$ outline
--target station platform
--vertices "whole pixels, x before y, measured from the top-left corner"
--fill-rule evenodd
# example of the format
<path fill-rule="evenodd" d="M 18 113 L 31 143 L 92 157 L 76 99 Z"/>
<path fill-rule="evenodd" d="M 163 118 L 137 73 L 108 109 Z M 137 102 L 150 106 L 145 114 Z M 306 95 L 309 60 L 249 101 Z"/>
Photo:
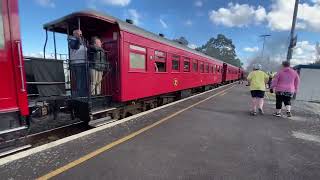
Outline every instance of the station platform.
<path fill-rule="evenodd" d="M 261 180 L 286 179 L 320 179 L 320 122 L 317 115 L 309 113 L 305 110 L 293 109 L 294 117 L 290 119 L 285 117 L 280 118 L 272 116 L 274 102 L 267 99 L 265 110 L 266 115 L 249 116 L 250 93 L 245 85 L 231 84 L 173 104 L 165 106 L 106 125 L 45 145 L 11 156 L 0 159 L 0 171 L 1 179 L 89 179 L 131 180 L 136 179 L 229 179 L 257 179 Z"/>

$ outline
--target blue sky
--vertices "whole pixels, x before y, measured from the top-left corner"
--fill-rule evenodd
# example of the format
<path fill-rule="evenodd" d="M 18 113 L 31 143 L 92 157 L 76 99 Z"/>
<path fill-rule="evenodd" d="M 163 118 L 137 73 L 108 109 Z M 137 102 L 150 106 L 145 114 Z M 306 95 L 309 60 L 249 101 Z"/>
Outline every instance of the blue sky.
<path fill-rule="evenodd" d="M 265 54 L 270 57 L 279 60 L 285 57 L 293 8 L 294 4 L 294 0 L 239 0 L 235 1 L 219 0 L 185 0 L 183 1 L 165 0 L 69 0 L 19 0 L 20 16 L 24 54 L 37 56 L 42 52 L 45 36 L 42 26 L 44 23 L 48 22 L 72 12 L 85 9 L 94 9 L 122 19 L 130 18 L 134 20 L 137 25 L 155 33 L 164 33 L 167 38 L 176 38 L 182 36 L 186 37 L 191 46 L 201 46 L 211 37 L 215 37 L 219 32 L 232 39 L 235 45 L 238 56 L 242 59 L 245 64 L 253 57 L 261 53 L 262 45 L 262 41 L 259 35 L 264 34 L 269 34 L 273 35 L 267 41 Z M 298 26 L 298 45 L 295 51 L 294 58 L 296 63 L 304 63 L 309 62 L 315 59 L 315 43 L 320 40 L 320 0 L 301 0 L 299 7 Z M 58 36 L 58 52 L 65 53 L 66 41 L 65 36 Z M 52 53 L 52 38 L 50 33 L 49 46 L 48 51 Z"/>

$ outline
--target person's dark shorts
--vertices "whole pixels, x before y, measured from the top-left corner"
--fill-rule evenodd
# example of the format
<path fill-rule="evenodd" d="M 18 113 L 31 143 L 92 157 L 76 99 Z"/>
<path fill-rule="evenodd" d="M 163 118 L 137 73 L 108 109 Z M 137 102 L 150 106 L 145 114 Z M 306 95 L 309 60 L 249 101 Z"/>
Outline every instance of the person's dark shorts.
<path fill-rule="evenodd" d="M 251 92 L 251 96 L 254 98 L 264 98 L 265 92 L 266 91 L 256 90 L 252 90 Z"/>

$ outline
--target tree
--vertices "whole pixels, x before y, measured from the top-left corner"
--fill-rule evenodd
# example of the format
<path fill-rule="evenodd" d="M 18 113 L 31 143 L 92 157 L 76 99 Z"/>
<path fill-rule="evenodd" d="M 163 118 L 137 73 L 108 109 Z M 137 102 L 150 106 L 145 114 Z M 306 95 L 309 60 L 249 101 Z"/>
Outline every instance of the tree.
<path fill-rule="evenodd" d="M 177 39 L 173 39 L 173 41 L 178 42 L 180 44 L 187 46 L 189 43 L 187 39 L 185 37 L 181 36 L 181 37 Z"/>
<path fill-rule="evenodd" d="M 200 51 L 210 56 L 231 64 L 241 67 L 243 65 L 240 60 L 237 56 L 235 50 L 235 46 L 232 41 L 233 40 L 228 38 L 222 34 L 218 34 L 216 38 L 210 38 L 208 42 L 204 45 L 198 48 L 195 49 L 199 51 Z"/>

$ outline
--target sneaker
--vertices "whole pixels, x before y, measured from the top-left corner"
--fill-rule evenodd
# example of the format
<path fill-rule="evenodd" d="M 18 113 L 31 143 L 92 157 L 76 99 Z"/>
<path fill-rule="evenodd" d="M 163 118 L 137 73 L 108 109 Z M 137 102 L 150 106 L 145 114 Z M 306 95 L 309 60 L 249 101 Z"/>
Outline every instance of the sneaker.
<path fill-rule="evenodd" d="M 263 110 L 259 108 L 258 110 L 260 115 L 264 115 L 264 111 Z"/>
<path fill-rule="evenodd" d="M 281 117 L 281 113 L 279 113 L 277 112 L 273 114 L 273 116 L 280 117 Z"/>
<path fill-rule="evenodd" d="M 250 111 L 250 115 L 255 116 L 257 115 L 257 112 L 252 111 L 251 113 Z"/>
<path fill-rule="evenodd" d="M 287 117 L 292 117 L 292 115 L 290 111 L 287 111 Z"/>

